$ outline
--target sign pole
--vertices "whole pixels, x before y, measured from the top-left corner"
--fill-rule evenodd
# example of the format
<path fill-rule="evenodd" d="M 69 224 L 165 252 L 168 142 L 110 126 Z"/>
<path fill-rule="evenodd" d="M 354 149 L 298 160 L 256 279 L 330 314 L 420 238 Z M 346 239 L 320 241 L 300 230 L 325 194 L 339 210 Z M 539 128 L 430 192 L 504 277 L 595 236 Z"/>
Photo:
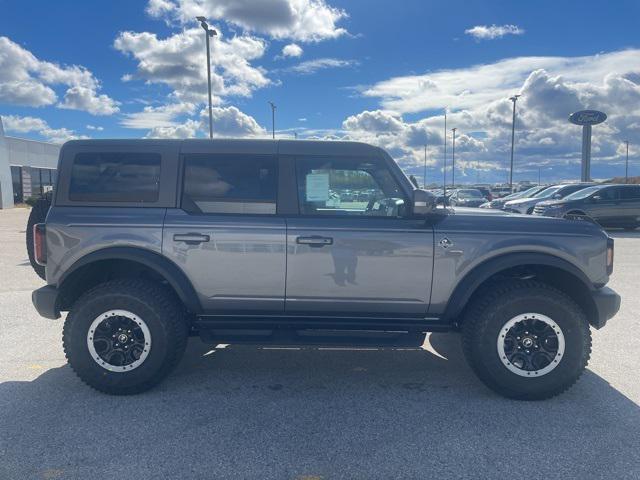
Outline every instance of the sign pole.
<path fill-rule="evenodd" d="M 592 125 L 584 125 L 582 135 L 582 167 L 581 182 L 588 182 L 592 179 L 590 177 L 591 157 L 591 149 L 592 129 Z"/>
<path fill-rule="evenodd" d="M 569 117 L 569 121 L 574 124 L 582 126 L 582 147 L 581 170 L 581 182 L 587 182 L 591 181 L 591 175 L 590 171 L 591 163 L 591 152 L 592 126 L 602 123 L 607 119 L 607 115 L 602 112 L 594 110 L 584 110 L 571 114 Z"/>

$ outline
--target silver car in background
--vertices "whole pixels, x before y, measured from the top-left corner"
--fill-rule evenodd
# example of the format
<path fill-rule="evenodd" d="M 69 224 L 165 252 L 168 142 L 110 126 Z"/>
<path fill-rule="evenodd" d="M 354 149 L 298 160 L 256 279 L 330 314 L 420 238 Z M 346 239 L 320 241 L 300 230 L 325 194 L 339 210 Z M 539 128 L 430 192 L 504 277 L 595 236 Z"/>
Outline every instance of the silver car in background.
<path fill-rule="evenodd" d="M 527 198 L 531 197 L 545 189 L 549 186 L 536 186 L 531 188 L 518 192 L 513 193 L 505 197 L 499 198 L 483 203 L 479 208 L 502 209 L 506 202 L 522 198 Z"/>
<path fill-rule="evenodd" d="M 592 183 L 578 183 L 574 184 L 563 184 L 551 186 L 539 192 L 531 197 L 513 200 L 506 202 L 503 208 L 506 211 L 514 213 L 527 214 L 531 214 L 538 203 L 543 201 L 561 199 L 575 192 L 592 185 Z"/>

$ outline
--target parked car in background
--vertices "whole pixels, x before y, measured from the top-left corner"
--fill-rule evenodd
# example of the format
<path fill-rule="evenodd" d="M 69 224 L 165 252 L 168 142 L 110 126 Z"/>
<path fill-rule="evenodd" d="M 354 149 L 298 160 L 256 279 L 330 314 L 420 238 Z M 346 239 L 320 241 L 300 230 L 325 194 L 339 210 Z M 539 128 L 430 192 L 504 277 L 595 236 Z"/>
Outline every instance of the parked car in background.
<path fill-rule="evenodd" d="M 479 206 L 481 208 L 502 209 L 507 201 L 514 200 L 521 198 L 529 198 L 547 188 L 549 186 L 536 186 L 523 191 L 514 193 L 501 198 L 494 199 Z"/>
<path fill-rule="evenodd" d="M 471 207 L 478 207 L 486 201 L 485 197 L 482 194 L 479 189 L 459 189 L 454 191 L 448 199 L 448 203 L 452 206 Z"/>
<path fill-rule="evenodd" d="M 488 201 L 489 201 L 493 200 L 493 196 L 490 189 L 488 187 L 482 186 L 476 186 L 474 185 L 469 188 L 471 188 L 480 191 L 483 197 Z"/>
<path fill-rule="evenodd" d="M 515 213 L 527 214 L 531 214 L 538 203 L 547 200 L 554 200 L 561 199 L 575 192 L 593 185 L 593 183 L 576 183 L 574 184 L 563 184 L 552 186 L 540 192 L 529 198 L 522 198 L 506 202 L 503 208 L 504 210 Z"/>
<path fill-rule="evenodd" d="M 511 194 L 512 193 L 511 187 L 507 186 L 503 186 L 499 187 L 494 187 L 491 189 L 491 193 L 493 198 L 501 198 Z"/>
<path fill-rule="evenodd" d="M 620 227 L 630 230 L 638 228 L 640 224 L 640 185 L 598 185 L 585 188 L 561 199 L 544 201 L 536 204 L 533 214 L 554 217 L 585 216 L 591 218 L 604 227 Z"/>

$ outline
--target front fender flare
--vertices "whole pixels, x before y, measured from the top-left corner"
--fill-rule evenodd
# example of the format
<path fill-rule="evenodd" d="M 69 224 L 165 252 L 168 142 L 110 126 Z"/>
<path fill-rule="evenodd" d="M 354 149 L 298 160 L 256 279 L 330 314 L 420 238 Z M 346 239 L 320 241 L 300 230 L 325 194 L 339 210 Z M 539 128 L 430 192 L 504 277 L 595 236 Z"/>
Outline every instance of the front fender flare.
<path fill-rule="evenodd" d="M 523 252 L 505 254 L 486 260 L 466 274 L 456 286 L 446 306 L 443 319 L 448 320 L 456 319 L 463 311 L 471 297 L 484 282 L 499 272 L 515 267 L 526 265 L 542 265 L 560 269 L 572 275 L 589 291 L 594 290 L 594 287 L 584 272 L 574 265 L 563 259 L 546 253 L 529 253 Z"/>

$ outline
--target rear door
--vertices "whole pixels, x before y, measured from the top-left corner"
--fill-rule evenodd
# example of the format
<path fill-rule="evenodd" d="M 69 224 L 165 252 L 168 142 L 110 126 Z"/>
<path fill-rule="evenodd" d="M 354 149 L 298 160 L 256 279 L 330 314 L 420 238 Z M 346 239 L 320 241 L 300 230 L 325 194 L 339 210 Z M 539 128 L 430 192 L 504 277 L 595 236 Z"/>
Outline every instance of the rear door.
<path fill-rule="evenodd" d="M 628 185 L 620 188 L 620 214 L 619 223 L 621 226 L 632 227 L 640 226 L 640 185 Z"/>
<path fill-rule="evenodd" d="M 168 209 L 163 230 L 163 253 L 183 269 L 192 282 L 206 313 L 254 312 L 275 313 L 284 311 L 286 221 L 276 214 L 276 197 L 278 181 L 278 163 L 276 154 L 246 153 L 217 153 L 195 152 L 182 155 L 182 178 L 180 208 Z"/>
<path fill-rule="evenodd" d="M 287 216 L 287 280 L 286 313 L 341 316 L 360 315 L 382 315 L 426 317 L 430 298 L 433 255 L 433 228 L 426 220 L 408 217 L 409 194 L 402 189 L 396 174 L 382 158 L 327 156 L 300 156 L 295 159 L 299 214 Z"/>
<path fill-rule="evenodd" d="M 620 208 L 619 187 L 614 186 L 598 190 L 595 194 L 590 197 L 590 202 L 587 206 L 587 211 L 586 213 L 603 226 L 614 225 L 619 220 L 620 212 Z"/>

